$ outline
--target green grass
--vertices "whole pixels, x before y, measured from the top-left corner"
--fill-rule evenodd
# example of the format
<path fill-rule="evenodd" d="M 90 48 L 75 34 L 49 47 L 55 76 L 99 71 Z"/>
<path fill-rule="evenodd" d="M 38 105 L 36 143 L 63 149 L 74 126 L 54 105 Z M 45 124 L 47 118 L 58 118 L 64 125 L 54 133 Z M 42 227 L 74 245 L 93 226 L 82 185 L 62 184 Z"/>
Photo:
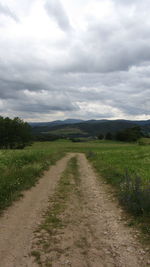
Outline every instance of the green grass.
<path fill-rule="evenodd" d="M 108 141 L 95 141 L 75 143 L 63 140 L 52 142 L 35 143 L 34 145 L 23 150 L 0 150 L 0 210 L 11 204 L 12 200 L 16 199 L 20 195 L 22 190 L 29 188 L 35 184 L 39 178 L 38 178 L 48 166 L 52 164 L 67 152 L 81 152 L 85 153 L 93 165 L 99 175 L 103 176 L 107 181 L 117 188 L 119 193 L 121 188 L 121 184 L 130 180 L 130 187 L 130 191 L 135 191 L 136 183 L 134 185 L 135 177 L 140 177 L 140 190 L 144 190 L 150 186 L 150 147 L 148 144 L 150 139 L 143 139 L 141 144 L 137 144 Z M 144 191 L 140 191 L 146 199 L 148 193 Z M 149 222 L 149 214 L 147 214 L 148 218 L 144 217 L 144 220 Z M 131 198 L 134 198 L 133 194 Z"/>
<path fill-rule="evenodd" d="M 108 141 L 92 141 L 85 143 L 73 143 L 67 146 L 68 151 L 77 152 L 81 152 L 86 153 L 96 170 L 111 183 L 115 185 L 118 185 L 122 179 L 123 175 L 125 174 L 126 170 L 132 175 L 137 174 L 142 177 L 144 183 L 150 180 L 150 146 L 140 146 L 137 144 L 131 144 L 118 142 Z"/>
<path fill-rule="evenodd" d="M 143 145 L 127 143 L 116 142 L 110 141 L 93 141 L 86 143 L 79 143 L 71 144 L 70 148 L 68 145 L 68 150 L 76 152 L 81 152 L 86 153 L 88 159 L 89 159 L 99 175 L 105 179 L 109 183 L 110 183 L 117 189 L 116 192 L 121 203 L 134 217 L 135 223 L 140 226 L 144 233 L 147 233 L 148 239 L 150 234 L 150 145 Z"/>
<path fill-rule="evenodd" d="M 15 200 L 21 196 L 21 192 L 35 185 L 39 178 L 46 169 L 64 155 L 64 150 L 62 147 L 62 143 L 36 143 L 31 147 L 29 147 L 24 150 L 0 150 L 0 212 L 8 206 Z"/>
<path fill-rule="evenodd" d="M 150 138 L 142 138 L 138 141 L 139 145 L 150 145 Z"/>
<path fill-rule="evenodd" d="M 83 131 L 78 128 L 74 128 L 68 127 L 67 128 L 57 129 L 59 130 L 54 130 L 47 132 L 45 132 L 45 134 L 48 133 L 56 135 L 69 135 L 74 134 L 72 135 L 77 134 L 87 134 L 87 133 Z"/>
<path fill-rule="evenodd" d="M 119 185 L 126 171 L 132 176 L 138 175 L 138 176 L 142 177 L 143 185 L 150 181 L 150 146 L 134 144 L 128 144 L 119 142 L 107 141 L 97 141 L 74 143 L 63 140 L 61 141 L 37 143 L 23 150 L 0 150 L 0 210 L 11 204 L 11 202 L 19 196 L 21 191 L 29 188 L 37 182 L 38 178 L 43 172 L 46 169 L 67 152 L 81 152 L 86 153 L 98 173 L 102 175 L 109 182 L 116 186 Z"/>

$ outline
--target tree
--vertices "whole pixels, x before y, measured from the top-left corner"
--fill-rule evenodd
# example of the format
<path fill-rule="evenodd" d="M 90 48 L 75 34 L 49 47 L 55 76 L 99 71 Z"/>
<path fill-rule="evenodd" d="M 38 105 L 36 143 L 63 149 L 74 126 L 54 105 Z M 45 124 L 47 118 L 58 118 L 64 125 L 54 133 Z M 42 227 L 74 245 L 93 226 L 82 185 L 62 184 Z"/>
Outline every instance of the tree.
<path fill-rule="evenodd" d="M 137 141 L 137 140 L 143 136 L 140 126 L 136 126 L 134 127 L 125 129 L 125 130 L 117 132 L 116 136 L 116 140 L 122 141 L 133 142 Z"/>
<path fill-rule="evenodd" d="M 111 133 L 109 132 L 108 132 L 105 137 L 106 140 L 112 140 L 113 138 Z"/>
<path fill-rule="evenodd" d="M 0 118 L 0 148 L 8 148 L 12 149 L 19 148 L 23 148 L 27 145 L 31 143 L 32 136 L 31 135 L 31 130 L 29 124 L 17 117 L 13 119 L 11 119 L 8 117 L 5 118 L 1 117 Z"/>
<path fill-rule="evenodd" d="M 104 139 L 104 135 L 100 133 L 98 136 L 99 141 L 100 140 L 103 140 Z"/>

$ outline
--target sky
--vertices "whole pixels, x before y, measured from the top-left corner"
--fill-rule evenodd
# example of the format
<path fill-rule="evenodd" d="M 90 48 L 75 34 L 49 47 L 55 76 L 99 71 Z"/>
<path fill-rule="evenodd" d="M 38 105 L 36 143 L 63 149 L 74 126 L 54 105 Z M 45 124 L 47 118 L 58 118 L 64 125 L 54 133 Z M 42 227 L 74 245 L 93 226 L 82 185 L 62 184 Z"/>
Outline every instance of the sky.
<path fill-rule="evenodd" d="M 27 121 L 50 121 L 69 118 L 87 119 L 119 119 L 142 120 L 150 119 L 150 17 L 149 13 L 150 7 L 150 0 L 48 0 L 0 0 L 0 114 L 4 117 L 8 116 L 12 118 L 17 116 Z"/>

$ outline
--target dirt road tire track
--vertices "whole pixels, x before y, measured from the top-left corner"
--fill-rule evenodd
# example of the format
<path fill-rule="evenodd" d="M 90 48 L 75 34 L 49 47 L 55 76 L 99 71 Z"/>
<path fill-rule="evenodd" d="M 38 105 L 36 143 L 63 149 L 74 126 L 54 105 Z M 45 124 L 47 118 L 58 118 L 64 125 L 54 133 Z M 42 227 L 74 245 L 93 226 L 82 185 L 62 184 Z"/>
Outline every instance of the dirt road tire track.
<path fill-rule="evenodd" d="M 33 233 L 41 219 L 42 215 L 42 211 L 47 207 L 49 196 L 53 193 L 58 181 L 62 173 L 66 167 L 68 161 L 71 157 L 71 153 L 56 163 L 56 165 L 52 166 L 49 171 L 45 172 L 44 176 L 40 179 L 38 184 L 34 187 L 24 193 L 24 197 L 20 200 L 16 202 L 9 208 L 4 212 L 4 215 L 0 219 L 0 267 L 19 267 L 23 266 L 34 267 L 34 263 L 29 255 L 31 248 L 31 242 L 33 237 Z"/>

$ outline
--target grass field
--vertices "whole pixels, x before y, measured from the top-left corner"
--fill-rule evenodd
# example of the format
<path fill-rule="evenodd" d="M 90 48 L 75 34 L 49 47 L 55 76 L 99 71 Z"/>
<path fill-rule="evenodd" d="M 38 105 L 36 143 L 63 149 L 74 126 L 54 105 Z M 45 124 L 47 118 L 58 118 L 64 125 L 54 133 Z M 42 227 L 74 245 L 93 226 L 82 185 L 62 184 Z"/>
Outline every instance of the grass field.
<path fill-rule="evenodd" d="M 35 185 L 35 184 L 44 171 L 57 160 L 64 155 L 64 144 L 60 143 L 56 144 L 57 143 L 37 143 L 23 150 L 0 150 L 0 212 L 6 207 L 13 203 L 11 202 L 21 196 L 21 191 L 29 188 Z"/>
<path fill-rule="evenodd" d="M 58 136 L 62 135 L 66 136 L 69 135 L 74 134 L 72 135 L 79 134 L 87 134 L 87 133 L 77 128 L 66 127 L 68 128 L 59 129 L 57 130 L 53 130 L 46 133 L 48 133 L 56 135 L 60 135 Z"/>
<path fill-rule="evenodd" d="M 150 146 L 142 146 L 135 144 L 130 144 L 108 141 L 92 141 L 94 142 L 82 143 L 77 143 L 73 144 L 69 147 L 70 151 L 82 152 L 86 153 L 88 157 L 92 162 L 97 171 L 101 174 L 110 182 L 117 185 L 123 177 L 127 170 L 129 174 L 133 175 L 140 175 L 143 179 L 143 183 L 149 181 L 150 179 Z"/>
<path fill-rule="evenodd" d="M 123 201 L 130 207 L 132 212 L 136 215 L 149 216 L 150 212 L 150 146 L 148 145 L 131 144 L 108 141 L 95 141 L 75 143 L 69 141 L 59 140 L 61 141 L 36 143 L 30 147 L 28 147 L 24 150 L 0 150 L 0 210 L 4 209 L 7 206 L 20 195 L 22 190 L 29 188 L 35 184 L 39 177 L 43 172 L 47 168 L 66 153 L 69 152 L 81 152 L 85 153 L 95 168 L 98 174 L 103 176 L 108 182 L 117 187 L 122 194 L 121 196 Z M 140 203 L 144 198 L 144 203 Z"/>
<path fill-rule="evenodd" d="M 126 208 L 129 211 L 137 217 L 150 217 L 150 152 L 150 146 L 148 145 L 130 144 L 118 142 L 108 141 L 92 141 L 94 142 L 72 144 L 69 151 L 80 152 L 84 152 L 92 163 L 98 174 L 105 178 L 107 182 L 112 184 L 117 188 L 119 200 Z M 150 231 L 150 228 L 147 230 Z"/>

